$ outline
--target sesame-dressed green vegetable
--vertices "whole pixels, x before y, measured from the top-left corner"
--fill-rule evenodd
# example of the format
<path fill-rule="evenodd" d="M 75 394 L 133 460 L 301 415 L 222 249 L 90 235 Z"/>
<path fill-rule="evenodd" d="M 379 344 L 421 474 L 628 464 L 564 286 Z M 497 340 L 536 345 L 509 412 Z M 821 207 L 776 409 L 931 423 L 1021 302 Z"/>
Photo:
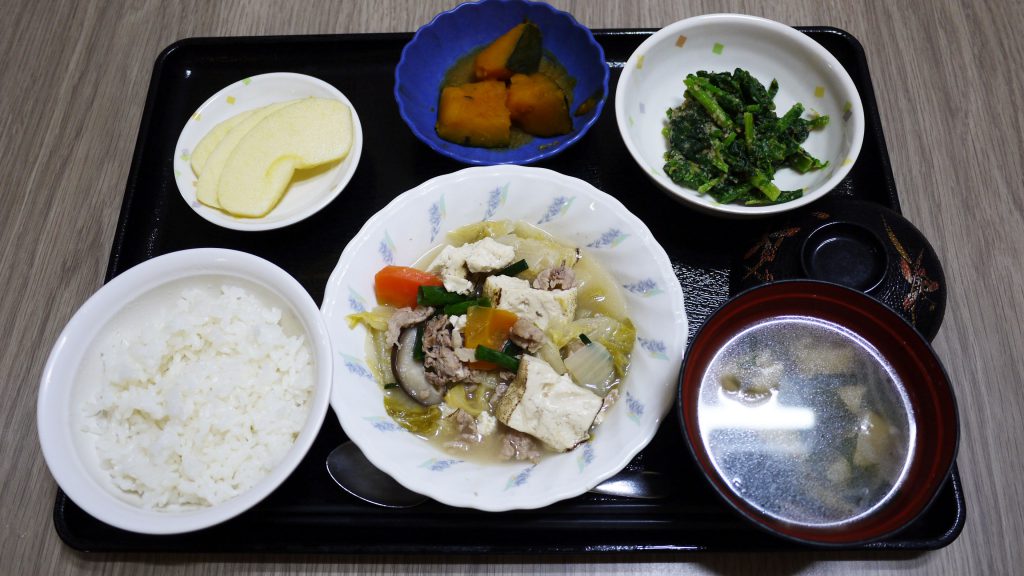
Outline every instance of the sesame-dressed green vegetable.
<path fill-rule="evenodd" d="M 788 166 L 802 173 L 827 167 L 828 162 L 815 159 L 801 147 L 811 131 L 828 125 L 829 116 L 818 115 L 810 119 L 801 118 L 805 108 L 798 102 L 781 117 L 776 116 L 774 98 L 779 86 L 774 79 L 767 88 L 745 70 L 737 68 L 733 73 L 717 73 L 702 71 L 686 76 L 683 105 L 667 110 L 668 121 L 663 131 L 670 148 L 665 154 L 664 172 L 675 182 L 711 196 L 719 203 L 742 203 L 748 205 L 764 205 L 786 202 L 801 197 L 802 190 L 781 191 L 772 181 L 777 170 Z"/>

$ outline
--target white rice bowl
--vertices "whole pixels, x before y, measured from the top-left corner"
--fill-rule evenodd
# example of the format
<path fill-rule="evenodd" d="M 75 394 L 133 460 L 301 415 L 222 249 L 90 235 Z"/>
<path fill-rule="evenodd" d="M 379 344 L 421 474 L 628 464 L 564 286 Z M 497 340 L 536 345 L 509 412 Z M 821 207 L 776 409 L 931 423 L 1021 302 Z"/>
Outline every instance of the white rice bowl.
<path fill-rule="evenodd" d="M 199 249 L 173 253 L 144 262 L 105 285 L 77 311 L 53 348 L 41 381 L 38 409 L 39 436 L 45 459 L 59 485 L 75 503 L 96 518 L 117 527 L 142 533 L 169 534 L 201 529 L 234 517 L 262 500 L 290 475 L 317 436 L 328 406 L 332 364 L 326 328 L 313 300 L 297 281 L 275 265 L 246 253 L 217 249 Z"/>
<path fill-rule="evenodd" d="M 666 254 L 644 224 L 615 199 L 583 181 L 545 169 L 508 166 L 470 168 L 430 180 L 401 195 L 370 219 L 344 250 L 326 288 L 323 309 L 338 363 L 330 401 L 346 434 L 373 464 L 410 489 L 448 505 L 491 511 L 537 508 L 580 495 L 621 470 L 651 440 L 672 404 L 687 337 L 687 324 L 682 291 Z M 591 439 L 569 452 L 545 457 L 538 462 L 476 463 L 444 451 L 400 427 L 384 411 L 381 385 L 374 380 L 366 364 L 366 333 L 364 328 L 348 329 L 346 315 L 374 307 L 373 275 L 386 264 L 409 265 L 443 240 L 449 230 L 484 220 L 524 220 L 593 255 L 622 287 L 638 337 L 621 395 Z"/>
<path fill-rule="evenodd" d="M 136 325 L 106 331 L 91 356 L 100 358 L 99 389 L 83 402 L 84 432 L 92 438 L 101 468 L 109 473 L 120 497 L 144 507 L 173 510 L 216 505 L 246 491 L 278 465 L 294 442 L 308 414 L 314 383 L 308 343 L 302 335 L 287 335 L 282 326 L 282 309 L 264 304 L 254 293 L 234 283 L 210 277 L 199 287 L 186 280 L 189 287 L 160 291 L 153 312 Z"/>

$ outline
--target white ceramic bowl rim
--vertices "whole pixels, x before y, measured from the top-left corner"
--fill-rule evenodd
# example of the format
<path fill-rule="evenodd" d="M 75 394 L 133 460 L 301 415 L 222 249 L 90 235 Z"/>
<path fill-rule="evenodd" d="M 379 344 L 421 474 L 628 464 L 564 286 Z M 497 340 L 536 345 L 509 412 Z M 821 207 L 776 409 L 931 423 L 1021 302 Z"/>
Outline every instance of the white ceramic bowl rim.
<path fill-rule="evenodd" d="M 241 79 L 226 86 L 211 96 L 200 105 L 183 127 L 174 149 L 173 167 L 176 184 L 183 199 L 202 218 L 216 225 L 233 230 L 255 232 L 276 229 L 294 224 L 315 214 L 332 202 L 345 188 L 357 169 L 363 145 L 363 136 L 360 119 L 354 106 L 344 94 L 332 85 L 316 77 L 292 72 L 271 72 Z M 190 156 L 191 150 L 216 124 L 244 111 L 273 103 L 313 96 L 339 100 L 351 110 L 353 135 L 352 148 L 344 160 L 311 180 L 292 184 L 282 201 L 268 214 L 259 218 L 241 218 L 202 204 L 196 199 L 195 176 L 191 169 Z M 196 123 L 205 116 L 208 122 L 201 127 Z"/>
<path fill-rule="evenodd" d="M 619 131 L 627 148 L 634 159 L 642 167 L 646 165 L 643 155 L 631 138 L 626 136 L 629 132 L 629 123 L 624 94 L 628 92 L 628 87 L 637 67 L 637 59 L 664 40 L 675 42 L 682 32 L 700 26 L 712 24 L 727 24 L 760 28 L 780 35 L 793 42 L 817 59 L 825 63 L 834 74 L 834 78 L 850 96 L 852 137 L 851 145 L 846 155 L 849 160 L 838 167 L 830 178 L 813 190 L 809 190 L 800 198 L 781 204 L 765 206 L 746 206 L 735 204 L 721 204 L 699 197 L 695 191 L 672 182 L 659 168 L 657 174 L 647 173 L 653 180 L 672 195 L 694 206 L 711 213 L 735 217 L 765 216 L 791 210 L 808 204 L 820 198 L 842 181 L 852 168 L 862 147 L 865 125 L 863 107 L 858 91 L 853 81 L 840 62 L 821 45 L 795 28 L 770 19 L 743 14 L 715 13 L 683 19 L 661 29 L 645 40 L 629 58 L 624 66 L 616 87 L 615 111 Z M 683 74 L 697 71 L 687 69 Z"/>
<path fill-rule="evenodd" d="M 329 404 L 333 365 L 327 328 L 316 304 L 298 281 L 273 263 L 248 253 L 218 248 L 199 248 L 170 253 L 146 261 L 124 272 L 103 286 L 81 306 L 58 337 L 43 370 L 37 402 L 37 428 L 44 458 L 55 480 L 72 501 L 92 516 L 114 527 L 145 534 L 176 534 L 209 527 L 241 514 L 265 498 L 289 476 L 306 454 L 319 432 Z M 297 320 L 304 326 L 311 353 L 316 362 L 314 377 L 316 385 L 306 422 L 291 449 L 273 470 L 246 492 L 212 507 L 185 511 L 146 510 L 121 500 L 95 479 L 98 470 L 90 470 L 78 455 L 73 437 L 70 392 L 75 386 L 73 379 L 90 344 L 107 323 L 127 304 L 148 292 L 169 282 L 195 276 L 214 276 L 235 277 L 263 287 L 292 309 Z"/>
<path fill-rule="evenodd" d="M 434 178 L 400 195 L 370 219 L 344 250 L 327 284 L 323 307 L 338 361 L 331 403 L 347 436 L 360 447 L 371 462 L 406 487 L 445 504 L 491 511 L 535 508 L 580 495 L 623 468 L 651 440 L 673 402 L 688 331 L 681 288 L 667 255 L 644 224 L 617 200 L 585 182 L 546 169 L 511 166 L 472 167 Z M 588 248 L 621 283 L 630 284 L 623 292 L 639 336 L 623 392 L 592 441 L 568 453 L 548 456 L 535 466 L 523 461 L 481 465 L 442 451 L 399 427 L 384 413 L 379 386 L 365 366 L 365 331 L 348 329 L 344 317 L 351 312 L 372 307 L 372 279 L 382 253 L 390 256 L 383 263 L 407 264 L 443 240 L 443 233 L 470 222 L 505 219 L 528 211 L 557 237 L 572 242 L 577 230 L 584 229 L 597 247 Z M 626 266 L 632 275 L 623 278 L 616 273 Z M 606 229 L 624 233 L 621 237 L 609 238 Z"/>

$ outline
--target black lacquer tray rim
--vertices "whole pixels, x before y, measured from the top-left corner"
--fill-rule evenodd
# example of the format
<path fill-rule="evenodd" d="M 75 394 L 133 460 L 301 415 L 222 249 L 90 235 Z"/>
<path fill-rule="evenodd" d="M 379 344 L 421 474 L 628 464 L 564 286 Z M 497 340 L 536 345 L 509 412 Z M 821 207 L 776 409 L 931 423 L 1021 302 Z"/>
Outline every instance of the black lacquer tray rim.
<path fill-rule="evenodd" d="M 394 42 L 410 39 L 413 33 L 372 33 L 281 36 L 197 37 L 178 40 L 161 51 L 154 64 L 122 204 L 104 280 L 109 281 L 122 271 L 122 248 L 125 244 L 145 151 L 150 145 L 151 129 L 159 95 L 165 82 L 164 68 L 176 54 L 186 49 L 223 46 L 239 43 L 270 45 L 282 43 L 353 42 Z M 778 541 L 778 547 L 762 544 L 749 548 L 678 543 L 568 545 L 556 542 L 530 545 L 502 544 L 451 544 L 442 549 L 428 543 L 392 542 L 383 541 L 375 544 L 337 544 L 327 548 L 286 542 L 276 549 L 229 549 L 216 551 L 225 554 L 244 552 L 425 555 L 438 554 L 484 554 L 499 555 L 606 553 L 713 551 L 745 552 L 819 550 Z M 901 210 L 864 49 L 856 38 L 844 30 L 828 26 L 798 26 L 803 33 L 836 36 L 852 49 L 856 74 L 864 88 L 860 94 L 868 119 L 866 136 L 878 150 L 880 175 L 885 184 L 886 205 L 897 212 Z M 948 486 L 951 490 L 955 515 L 952 522 L 939 537 L 901 541 L 899 533 L 885 540 L 844 550 L 904 552 L 932 550 L 946 546 L 958 537 L 966 522 L 965 502 L 958 470 L 954 463 L 948 479 Z M 144 546 L 131 548 L 108 541 L 105 547 L 74 531 L 66 520 L 67 506 L 75 506 L 58 487 L 53 513 L 54 527 L 65 545 L 80 551 L 190 553 L 176 547 Z M 658 29 L 616 29 L 594 29 L 596 38 L 645 37 Z M 610 65 L 617 63 L 609 58 Z"/>

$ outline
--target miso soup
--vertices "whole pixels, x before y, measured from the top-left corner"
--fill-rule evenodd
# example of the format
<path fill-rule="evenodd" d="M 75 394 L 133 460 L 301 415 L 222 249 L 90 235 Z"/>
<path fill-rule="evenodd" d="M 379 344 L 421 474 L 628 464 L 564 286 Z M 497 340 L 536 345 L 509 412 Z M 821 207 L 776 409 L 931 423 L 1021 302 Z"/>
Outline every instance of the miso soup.
<path fill-rule="evenodd" d="M 698 403 L 698 423 L 704 446 L 718 472 L 735 492 L 765 514 L 792 523 L 817 526 L 844 523 L 872 511 L 892 496 L 904 477 L 915 446 L 915 426 L 909 400 L 893 369 L 870 344 L 846 329 L 823 320 L 800 317 L 780 317 L 749 327 L 727 342 L 712 360 L 702 379 Z"/>

